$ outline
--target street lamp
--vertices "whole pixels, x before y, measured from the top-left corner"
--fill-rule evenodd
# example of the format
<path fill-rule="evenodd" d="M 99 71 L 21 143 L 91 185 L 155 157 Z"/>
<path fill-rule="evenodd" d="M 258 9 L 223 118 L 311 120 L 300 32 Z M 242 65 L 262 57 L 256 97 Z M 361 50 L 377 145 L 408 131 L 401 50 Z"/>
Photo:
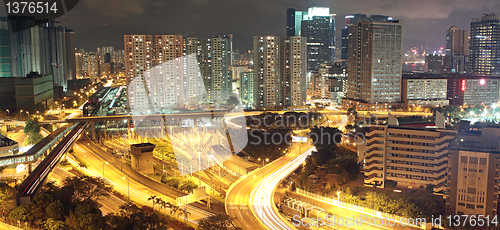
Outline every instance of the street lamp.
<path fill-rule="evenodd" d="M 105 165 L 109 164 L 109 162 L 103 162 L 103 171 L 102 175 L 103 175 L 102 177 L 104 178 L 104 170 Z"/>
<path fill-rule="evenodd" d="M 129 178 L 128 177 L 126 178 L 127 177 L 122 177 L 122 179 L 126 179 L 125 178 L 127 179 L 128 191 L 128 199 L 130 202 L 130 190 L 129 187 L 130 189 L 129 184 Z"/>
<path fill-rule="evenodd" d="M 340 205 L 340 195 L 341 191 L 337 191 L 338 205 Z"/>
<path fill-rule="evenodd" d="M 10 113 L 9 109 L 5 110 L 7 111 L 9 117 Z"/>

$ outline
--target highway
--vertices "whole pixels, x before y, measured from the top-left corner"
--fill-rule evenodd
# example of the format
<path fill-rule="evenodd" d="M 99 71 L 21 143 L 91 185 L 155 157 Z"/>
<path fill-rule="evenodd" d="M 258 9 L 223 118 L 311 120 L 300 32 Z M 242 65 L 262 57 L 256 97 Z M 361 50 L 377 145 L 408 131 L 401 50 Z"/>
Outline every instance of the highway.
<path fill-rule="evenodd" d="M 152 201 L 148 201 L 148 197 L 155 196 L 159 197 L 164 201 L 176 204 L 175 198 L 183 194 L 175 192 L 167 187 L 151 180 L 131 169 L 128 165 L 124 164 L 118 159 L 114 157 L 110 158 L 106 157 L 105 153 L 85 138 L 75 143 L 74 151 L 87 164 L 87 168 L 77 168 L 78 163 L 69 157 L 69 162 L 76 167 L 79 171 L 83 170 L 86 175 L 97 177 L 102 177 L 104 172 L 104 178 L 109 181 L 116 191 L 123 194 L 127 199 L 130 193 L 130 199 L 134 201 L 145 205 L 152 206 Z M 197 224 L 200 219 L 215 215 L 198 207 L 200 204 L 194 205 L 188 205 L 187 209 L 191 214 L 189 217 L 189 223 Z M 161 210 L 168 214 L 170 210 Z M 158 205 L 155 205 L 155 209 L 158 210 Z"/>
<path fill-rule="evenodd" d="M 302 163 L 315 147 L 310 148 L 305 146 L 295 145 L 287 155 L 265 166 L 246 175 L 233 184 L 229 190 L 226 199 L 226 212 L 231 216 L 235 218 L 235 224 L 244 229 L 295 229 L 292 224 L 283 218 L 279 213 L 274 203 L 274 193 L 275 189 L 282 179 L 286 177 L 302 164 Z"/>

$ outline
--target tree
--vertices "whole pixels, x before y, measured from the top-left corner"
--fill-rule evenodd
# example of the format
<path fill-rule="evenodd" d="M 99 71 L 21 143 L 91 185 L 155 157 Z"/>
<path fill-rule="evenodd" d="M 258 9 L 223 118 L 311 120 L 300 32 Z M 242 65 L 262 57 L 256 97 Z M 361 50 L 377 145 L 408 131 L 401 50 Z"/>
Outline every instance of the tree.
<path fill-rule="evenodd" d="M 430 184 L 427 184 L 426 186 L 426 190 L 427 192 L 432 194 L 434 190 L 432 189 L 434 189 L 434 185 Z"/>
<path fill-rule="evenodd" d="M 148 229 L 153 230 L 163 230 L 170 229 L 164 221 L 155 213 L 151 214 L 151 215 L 147 213 L 142 209 L 131 203 L 127 203 L 120 206 L 120 212 L 116 214 L 112 214 L 107 216 L 107 229 L 137 229 L 144 230 Z"/>
<path fill-rule="evenodd" d="M 200 221 L 199 221 L 197 230 L 228 230 L 230 229 L 241 230 L 241 228 L 235 226 L 233 222 L 233 218 L 228 215 L 223 213 L 224 214 L 220 214 L 209 217 Z"/>
<path fill-rule="evenodd" d="M 153 212 L 154 210 L 154 204 L 155 206 L 157 196 L 155 195 L 153 195 L 149 197 L 148 200 L 149 201 L 153 200 L 152 201 L 153 205 L 152 208 L 153 206 Z"/>
<path fill-rule="evenodd" d="M 74 188 L 74 198 L 80 201 L 90 200 L 95 202 L 101 198 L 109 195 L 112 190 L 112 187 L 108 181 L 104 179 L 95 177 L 84 176 L 82 177 L 69 177 L 64 180 L 62 184 L 66 187 L 69 186 Z"/>
<path fill-rule="evenodd" d="M 26 221 L 27 219 L 27 206 L 25 205 L 21 205 L 23 206 L 19 206 L 10 211 L 9 216 L 11 218 L 15 220 L 22 221 Z"/>
<path fill-rule="evenodd" d="M 35 144 L 39 142 L 39 141 L 43 139 L 43 137 L 40 133 L 40 130 L 41 126 L 39 123 L 37 118 L 33 118 L 32 120 L 31 118 L 27 120 L 26 123 L 24 130 L 25 135 L 29 136 L 28 137 L 27 142 L 28 140 L 28 144 Z"/>
<path fill-rule="evenodd" d="M 57 220 L 52 218 L 48 218 L 44 223 L 44 225 L 45 229 L 50 230 L 61 230 L 65 229 L 65 225 L 63 221 Z"/>
<path fill-rule="evenodd" d="M 98 230 L 103 228 L 105 221 L 99 208 L 94 205 L 86 203 L 81 204 L 76 206 L 75 211 L 71 211 L 66 219 L 66 224 L 70 229 L 81 230 Z"/>
<path fill-rule="evenodd" d="M 347 110 L 347 115 L 351 117 L 351 116 L 353 117 L 357 117 L 357 112 L 355 107 L 354 106 L 348 109 Z"/>
<path fill-rule="evenodd" d="M 171 205 L 170 208 L 170 215 L 174 215 L 179 211 L 180 207 L 176 205 Z"/>
<path fill-rule="evenodd" d="M 337 179 L 337 183 L 341 186 L 342 186 L 349 182 L 350 181 L 349 174 L 348 172 L 344 170 L 345 171 L 343 171 L 338 175 Z"/>
<path fill-rule="evenodd" d="M 194 189 L 198 188 L 198 184 L 197 186 L 192 180 L 188 180 L 178 188 L 181 189 L 179 190 L 189 193 L 193 192 Z"/>

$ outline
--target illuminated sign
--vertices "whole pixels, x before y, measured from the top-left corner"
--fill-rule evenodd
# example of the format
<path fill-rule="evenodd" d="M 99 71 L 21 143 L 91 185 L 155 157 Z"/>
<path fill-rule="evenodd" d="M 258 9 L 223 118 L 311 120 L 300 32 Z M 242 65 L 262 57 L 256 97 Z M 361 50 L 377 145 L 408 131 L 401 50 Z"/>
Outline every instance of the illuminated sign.
<path fill-rule="evenodd" d="M 485 85 L 485 79 L 480 79 L 479 83 L 481 84 L 479 85 Z"/>
<path fill-rule="evenodd" d="M 462 81 L 462 83 L 461 87 L 462 91 L 465 91 L 465 86 L 466 82 L 464 78 Z"/>

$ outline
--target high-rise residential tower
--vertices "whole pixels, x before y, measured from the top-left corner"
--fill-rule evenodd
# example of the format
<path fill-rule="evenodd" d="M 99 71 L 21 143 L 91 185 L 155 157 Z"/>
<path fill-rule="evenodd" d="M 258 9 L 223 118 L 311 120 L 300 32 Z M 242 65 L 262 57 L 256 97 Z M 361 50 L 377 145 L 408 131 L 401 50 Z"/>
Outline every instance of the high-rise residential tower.
<path fill-rule="evenodd" d="M 486 14 L 480 18 L 473 18 L 471 25 L 469 48 L 469 72 L 475 75 L 482 76 L 500 76 L 500 17 L 494 14 Z"/>
<path fill-rule="evenodd" d="M 287 106 L 305 106 L 306 96 L 307 60 L 307 51 L 306 38 L 294 36 L 281 38 L 281 64 L 282 72 L 281 70 L 282 80 L 282 105 Z"/>
<path fill-rule="evenodd" d="M 254 36 L 254 105 L 257 107 L 269 107 L 280 106 L 281 70 L 280 56 L 281 52 L 280 47 L 280 37 L 276 36 Z"/>
<path fill-rule="evenodd" d="M 256 36 L 254 39 L 254 89 L 253 104 L 258 107 L 295 106 L 303 106 L 306 100 L 307 53 L 306 42 L 304 37 L 293 36 L 289 37 L 265 36 Z"/>
<path fill-rule="evenodd" d="M 363 105 L 360 109 L 373 106 L 377 103 L 397 103 L 401 102 L 402 51 L 402 22 L 386 16 L 372 16 L 370 21 L 361 21 L 349 26 L 349 35 L 348 80 L 347 98 L 342 103 L 344 107 L 349 107 L 353 105 Z"/>

